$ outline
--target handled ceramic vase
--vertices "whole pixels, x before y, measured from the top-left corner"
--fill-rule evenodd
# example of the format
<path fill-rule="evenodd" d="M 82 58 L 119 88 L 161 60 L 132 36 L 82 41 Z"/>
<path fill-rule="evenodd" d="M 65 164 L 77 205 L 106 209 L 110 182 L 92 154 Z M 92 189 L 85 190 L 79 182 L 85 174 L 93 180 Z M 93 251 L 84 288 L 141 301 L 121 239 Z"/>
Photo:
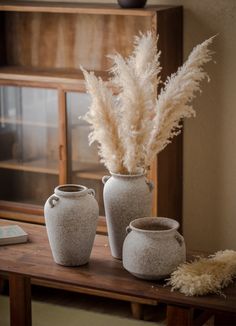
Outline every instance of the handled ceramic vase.
<path fill-rule="evenodd" d="M 103 176 L 104 189 L 103 193 L 105 212 L 108 231 L 108 238 L 112 256 L 118 259 L 122 259 L 122 249 L 124 240 L 126 236 L 126 228 L 132 220 L 141 217 L 151 215 L 152 205 L 152 197 L 153 183 L 146 179 L 145 175 L 123 175 L 111 173 L 111 176 Z"/>
<path fill-rule="evenodd" d="M 178 265 L 186 260 L 186 249 L 184 239 L 177 231 L 179 224 L 178 222 L 172 219 L 159 217 L 144 217 L 131 222 L 129 227 L 126 229 L 128 234 L 124 242 L 123 249 L 123 265 L 125 269 L 134 275 L 139 278 L 153 280 L 164 278 L 174 271 Z"/>
<path fill-rule="evenodd" d="M 49 197 L 44 206 L 44 210 L 47 232 L 52 253 L 55 262 L 61 265 L 70 266 L 77 266 L 85 264 L 88 262 L 91 252 L 96 232 L 97 223 L 99 212 L 98 205 L 94 197 L 95 194 L 93 189 L 89 189 L 80 185 L 68 184 L 56 187 L 53 195 Z"/>

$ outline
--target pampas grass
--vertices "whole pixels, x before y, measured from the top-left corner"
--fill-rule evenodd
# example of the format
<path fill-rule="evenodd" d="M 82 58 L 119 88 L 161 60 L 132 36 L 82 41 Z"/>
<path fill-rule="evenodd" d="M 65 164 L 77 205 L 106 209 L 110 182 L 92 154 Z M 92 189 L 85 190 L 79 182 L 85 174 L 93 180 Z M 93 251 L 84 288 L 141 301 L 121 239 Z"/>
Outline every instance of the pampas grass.
<path fill-rule="evenodd" d="M 211 60 L 212 53 L 208 48 L 214 38 L 211 38 L 194 48 L 185 64 L 174 74 L 168 78 L 157 99 L 157 88 L 160 82 L 160 54 L 157 50 L 157 39 L 149 32 L 135 37 L 133 53 L 128 58 L 124 58 L 118 53 L 108 57 L 114 62 L 110 71 L 111 75 L 110 83 L 118 90 L 118 95 L 114 96 L 112 92 L 101 79 L 83 69 L 88 93 L 92 96 L 92 102 L 89 111 L 84 118 L 91 126 L 91 132 L 89 138 L 90 144 L 97 140 L 99 147 L 99 153 L 102 161 L 110 172 L 125 174 L 146 173 L 156 155 L 163 150 L 180 131 L 182 119 L 195 116 L 195 110 L 191 107 L 191 103 L 196 93 L 200 91 L 200 82 L 208 76 L 201 66 Z"/>
<path fill-rule="evenodd" d="M 179 266 L 176 271 L 173 272 L 167 284 L 172 286 L 172 290 L 178 290 L 188 296 L 194 296 L 205 295 L 209 293 L 221 293 L 221 289 L 227 286 L 232 282 L 234 277 L 236 277 L 236 251 L 230 250 L 223 251 L 219 251 L 214 255 L 207 258 L 200 258 L 190 263 L 185 263 Z"/>

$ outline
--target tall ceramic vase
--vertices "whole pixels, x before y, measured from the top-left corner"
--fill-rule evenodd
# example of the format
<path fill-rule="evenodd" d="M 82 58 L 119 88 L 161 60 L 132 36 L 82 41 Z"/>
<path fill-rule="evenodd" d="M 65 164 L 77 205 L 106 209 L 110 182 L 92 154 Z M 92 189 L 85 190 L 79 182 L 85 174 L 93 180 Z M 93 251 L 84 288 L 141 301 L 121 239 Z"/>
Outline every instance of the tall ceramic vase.
<path fill-rule="evenodd" d="M 145 175 L 123 175 L 111 173 L 111 176 L 103 176 L 104 190 L 104 200 L 105 212 L 108 230 L 108 238 L 112 256 L 118 259 L 122 259 L 122 249 L 124 240 L 126 236 L 126 228 L 132 220 L 140 217 L 151 216 L 153 183 L 146 179 Z"/>
<path fill-rule="evenodd" d="M 47 233 L 54 260 L 56 263 L 67 266 L 76 266 L 85 264 L 88 262 L 92 248 L 96 232 L 96 229 L 99 212 L 97 203 L 94 197 L 94 190 L 80 185 L 69 184 L 56 187 L 53 195 L 49 197 L 45 204 L 44 209 Z"/>

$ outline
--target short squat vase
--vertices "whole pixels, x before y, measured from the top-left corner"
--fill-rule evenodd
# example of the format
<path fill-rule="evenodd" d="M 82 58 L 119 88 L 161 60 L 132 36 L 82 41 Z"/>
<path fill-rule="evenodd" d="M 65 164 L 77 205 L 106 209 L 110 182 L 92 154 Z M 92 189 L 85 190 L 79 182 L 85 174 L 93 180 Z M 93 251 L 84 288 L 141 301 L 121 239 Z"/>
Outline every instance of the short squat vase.
<path fill-rule="evenodd" d="M 123 175 L 111 173 L 111 176 L 103 176 L 103 183 L 105 184 L 103 193 L 106 219 L 108 230 L 108 238 L 112 256 L 118 259 L 122 259 L 122 248 L 124 240 L 126 236 L 126 228 L 132 220 L 141 217 L 151 215 L 152 203 L 152 197 L 153 183 L 146 179 L 145 175 Z"/>
<path fill-rule="evenodd" d="M 142 279 L 155 280 L 164 278 L 174 271 L 178 265 L 186 260 L 186 249 L 184 239 L 177 231 L 179 224 L 178 222 L 172 219 L 159 217 L 144 217 L 132 221 L 127 229 L 128 234 L 124 242 L 123 251 L 123 265 L 125 269 L 137 277 Z"/>
<path fill-rule="evenodd" d="M 94 190 L 80 185 L 69 184 L 56 187 L 53 195 L 49 197 L 44 206 L 44 210 L 47 232 L 52 253 L 55 262 L 61 265 L 68 266 L 77 266 L 85 264 L 88 262 L 91 252 L 96 232 L 96 229 L 99 212 L 98 205 L 94 197 Z"/>

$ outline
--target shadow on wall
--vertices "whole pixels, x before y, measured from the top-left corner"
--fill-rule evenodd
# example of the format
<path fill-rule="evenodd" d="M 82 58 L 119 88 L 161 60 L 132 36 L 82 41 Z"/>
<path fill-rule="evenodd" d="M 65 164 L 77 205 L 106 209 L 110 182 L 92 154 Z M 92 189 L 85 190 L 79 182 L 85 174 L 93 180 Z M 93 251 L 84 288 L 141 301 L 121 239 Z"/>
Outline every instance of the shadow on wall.
<path fill-rule="evenodd" d="M 229 248 L 236 249 L 233 234 L 230 237 L 230 230 L 235 226 L 234 217 L 235 209 L 229 207 L 234 203 L 234 199 L 226 196 L 227 188 L 233 189 L 236 185 L 236 181 L 226 177 L 225 171 L 234 157 L 230 157 L 230 152 L 226 161 L 225 151 L 229 148 L 230 142 L 227 143 L 228 133 L 226 119 L 236 119 L 236 113 L 231 118 L 226 116 L 231 106 L 230 102 L 234 103 L 233 98 L 233 93 L 226 97 L 227 84 L 233 83 L 228 76 L 225 68 L 227 64 L 228 54 L 225 47 L 229 37 L 228 33 L 234 33 L 226 28 L 225 22 L 228 18 L 223 9 L 223 3 L 213 8 L 208 5 L 214 1 L 208 1 L 196 5 L 196 11 L 189 9 L 185 10 L 185 29 L 184 41 L 185 47 L 184 52 L 186 56 L 194 45 L 213 35 L 218 34 L 212 48 L 215 52 L 214 57 L 216 64 L 210 63 L 206 68 L 212 81 L 208 85 L 205 81 L 202 87 L 203 93 L 197 96 L 194 105 L 197 112 L 197 119 L 189 120 L 185 125 L 184 148 L 184 232 L 188 246 L 194 249 L 211 250 L 212 251 Z M 225 214 L 229 214 L 229 224 L 225 227 Z M 235 175 L 235 168 L 232 172 Z"/>

